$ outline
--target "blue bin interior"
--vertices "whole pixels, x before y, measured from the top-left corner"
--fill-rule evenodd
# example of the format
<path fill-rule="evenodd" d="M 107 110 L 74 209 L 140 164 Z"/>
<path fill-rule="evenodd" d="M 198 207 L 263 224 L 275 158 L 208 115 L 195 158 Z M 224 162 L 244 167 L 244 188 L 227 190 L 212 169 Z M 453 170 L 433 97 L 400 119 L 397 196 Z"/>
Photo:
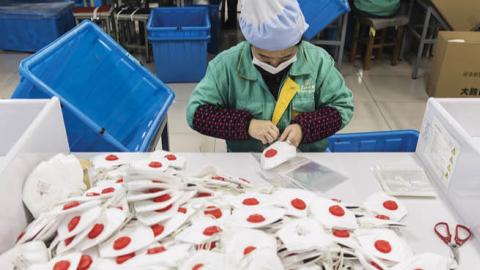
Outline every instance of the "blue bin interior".
<path fill-rule="evenodd" d="M 182 8 L 157 8 L 152 11 L 152 18 L 149 27 L 156 28 L 163 28 L 196 27 L 209 27 L 208 19 L 205 15 L 209 12 L 203 8 L 199 7 L 186 7 Z"/>
<path fill-rule="evenodd" d="M 28 67 L 30 73 L 83 114 L 92 120 L 96 125 L 129 149 L 134 149 L 140 138 L 146 137 L 146 133 L 161 114 L 166 113 L 159 110 L 167 104 L 167 109 L 172 101 L 173 95 L 170 90 L 160 91 L 168 88 L 136 63 L 127 53 L 96 27 L 90 23 L 85 27 L 76 29 L 77 33 L 73 35 L 60 46 L 50 47 L 31 57 L 21 64 Z"/>

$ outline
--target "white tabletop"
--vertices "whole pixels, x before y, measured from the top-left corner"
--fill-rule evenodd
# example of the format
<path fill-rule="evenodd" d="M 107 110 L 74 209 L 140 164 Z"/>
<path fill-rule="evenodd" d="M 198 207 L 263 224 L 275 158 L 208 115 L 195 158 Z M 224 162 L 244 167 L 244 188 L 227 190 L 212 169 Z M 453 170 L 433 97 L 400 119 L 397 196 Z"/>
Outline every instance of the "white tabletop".
<path fill-rule="evenodd" d="M 400 153 L 372 154 L 304 154 L 309 158 L 324 165 L 340 172 L 350 178 L 326 193 L 329 197 L 343 199 L 350 202 L 361 202 L 373 193 L 381 191 L 381 187 L 372 173 L 371 168 L 377 165 L 386 166 L 420 166 L 413 154 Z M 445 221 L 453 225 L 458 223 L 453 211 L 441 198 L 427 199 L 401 198 L 409 211 L 408 216 L 402 221 L 407 225 L 407 229 L 403 230 L 403 236 L 411 246 L 415 253 L 432 252 L 442 255 L 448 256 L 449 248 L 434 234 L 433 227 L 438 221 Z M 225 173 L 245 178 L 251 181 L 263 181 L 258 174 L 259 166 L 255 158 L 250 154 L 234 154 L 200 153 L 190 154 L 184 152 L 183 156 L 187 158 L 187 173 L 194 173 L 208 165 L 216 166 Z M 480 253 L 475 247 L 473 241 L 470 241 L 460 248 L 460 270 L 471 270 L 480 264 Z"/>

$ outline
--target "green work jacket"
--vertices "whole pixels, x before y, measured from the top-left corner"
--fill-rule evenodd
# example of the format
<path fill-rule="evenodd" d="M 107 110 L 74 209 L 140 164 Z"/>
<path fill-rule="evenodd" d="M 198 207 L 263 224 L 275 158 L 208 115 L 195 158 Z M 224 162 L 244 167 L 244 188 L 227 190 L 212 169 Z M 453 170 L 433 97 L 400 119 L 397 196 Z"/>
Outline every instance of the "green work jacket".
<path fill-rule="evenodd" d="M 205 76 L 198 85 L 190 98 L 187 110 L 187 122 L 193 129 L 193 120 L 195 112 L 200 106 L 208 104 L 224 108 L 245 110 L 251 113 L 254 119 L 263 120 L 271 120 L 276 103 L 275 99 L 269 90 L 260 73 L 252 63 L 251 47 L 248 42 L 243 42 L 223 52 L 210 62 Z M 301 87 L 277 125 L 281 133 L 292 122 L 292 110 L 299 113 L 306 112 L 312 112 L 322 107 L 328 106 L 338 109 L 342 119 L 342 128 L 351 120 L 353 112 L 352 93 L 346 86 L 343 77 L 334 66 L 334 61 L 326 51 L 308 42 L 302 41 L 298 48 L 297 61 L 290 67 L 289 76 Z M 227 140 L 227 147 L 230 152 L 261 152 L 266 147 L 259 141 L 251 138 L 239 141 Z M 313 143 L 300 145 L 299 149 L 304 152 L 320 152 L 325 150 L 328 145 L 328 140 L 321 140 Z"/>
<path fill-rule="evenodd" d="M 400 0 L 354 0 L 354 4 L 356 8 L 367 13 L 379 16 L 390 16 L 396 13 L 398 9 L 400 6 Z"/>

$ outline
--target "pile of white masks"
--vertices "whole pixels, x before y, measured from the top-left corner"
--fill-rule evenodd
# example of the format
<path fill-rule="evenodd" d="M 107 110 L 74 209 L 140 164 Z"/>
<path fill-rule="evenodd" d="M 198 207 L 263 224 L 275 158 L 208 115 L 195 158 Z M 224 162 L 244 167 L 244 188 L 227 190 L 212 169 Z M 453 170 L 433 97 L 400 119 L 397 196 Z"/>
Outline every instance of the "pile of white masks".
<path fill-rule="evenodd" d="M 16 247 L 1 256 L 17 269 L 40 270 L 114 270 L 118 269 L 153 270 L 179 269 L 185 270 L 230 269 L 262 270 L 297 269 L 301 270 L 340 269 L 400 270 L 413 269 L 434 270 L 449 269 L 449 260 L 434 254 L 414 254 L 402 236 L 402 230 L 407 230 L 401 221 L 407 214 L 407 209 L 397 199 L 382 193 L 373 194 L 362 204 L 345 203 L 339 200 L 321 197 L 307 190 L 275 188 L 267 190 L 256 186 L 248 180 L 219 173 L 211 169 L 194 176 L 183 175 L 186 160 L 174 154 L 161 151 L 143 155 L 110 154 L 92 158 L 93 167 L 89 169 L 89 188 L 73 192 L 71 197 L 56 202 L 50 209 L 39 212 L 36 219 L 20 234 Z"/>

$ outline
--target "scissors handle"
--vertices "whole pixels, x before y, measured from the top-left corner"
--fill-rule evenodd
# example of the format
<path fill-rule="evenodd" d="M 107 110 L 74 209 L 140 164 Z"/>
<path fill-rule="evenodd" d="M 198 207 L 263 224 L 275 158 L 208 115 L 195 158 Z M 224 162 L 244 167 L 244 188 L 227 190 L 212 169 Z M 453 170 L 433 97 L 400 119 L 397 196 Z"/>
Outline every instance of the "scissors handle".
<path fill-rule="evenodd" d="M 472 233 L 470 229 L 468 227 L 459 224 L 459 225 L 456 226 L 455 233 L 455 243 L 459 246 L 461 246 L 466 242 L 472 237 Z"/>
<path fill-rule="evenodd" d="M 434 226 L 434 230 L 437 235 L 445 244 L 449 245 L 451 241 L 452 237 L 449 226 L 446 222 L 439 222 Z"/>

